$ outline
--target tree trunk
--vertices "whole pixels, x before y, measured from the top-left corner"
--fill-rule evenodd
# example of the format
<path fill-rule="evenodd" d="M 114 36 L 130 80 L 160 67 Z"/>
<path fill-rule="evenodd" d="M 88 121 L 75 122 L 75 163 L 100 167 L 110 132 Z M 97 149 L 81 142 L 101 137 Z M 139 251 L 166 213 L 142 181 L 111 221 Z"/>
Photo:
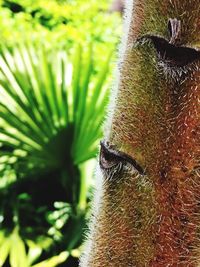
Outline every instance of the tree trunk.
<path fill-rule="evenodd" d="M 111 97 L 110 111 L 105 134 L 105 140 L 101 144 L 100 158 L 99 163 L 97 192 L 94 207 L 94 215 L 91 224 L 87 248 L 81 260 L 80 267 L 133 267 L 200 266 L 200 103 L 200 53 L 197 48 L 200 47 L 200 5 L 198 0 L 136 0 L 128 1 L 125 19 L 125 34 L 122 44 L 117 81 Z"/>

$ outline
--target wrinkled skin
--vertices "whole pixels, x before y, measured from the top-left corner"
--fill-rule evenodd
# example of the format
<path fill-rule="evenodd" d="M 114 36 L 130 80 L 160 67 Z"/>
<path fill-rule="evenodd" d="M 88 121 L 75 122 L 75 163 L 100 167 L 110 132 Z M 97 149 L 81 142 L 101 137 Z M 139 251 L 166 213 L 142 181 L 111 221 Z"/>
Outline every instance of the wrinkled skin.
<path fill-rule="evenodd" d="M 186 266 L 193 267 L 200 266 L 200 51 L 200 3 L 196 0 L 137 0 L 129 1 L 128 17 L 132 19 L 126 25 L 127 30 L 122 51 L 122 56 L 119 65 L 119 78 L 111 97 L 110 114 L 105 135 L 105 140 L 101 144 L 98 175 L 99 183 L 97 189 L 101 191 L 96 198 L 95 206 L 86 248 L 80 263 L 80 267 L 145 267 Z"/>

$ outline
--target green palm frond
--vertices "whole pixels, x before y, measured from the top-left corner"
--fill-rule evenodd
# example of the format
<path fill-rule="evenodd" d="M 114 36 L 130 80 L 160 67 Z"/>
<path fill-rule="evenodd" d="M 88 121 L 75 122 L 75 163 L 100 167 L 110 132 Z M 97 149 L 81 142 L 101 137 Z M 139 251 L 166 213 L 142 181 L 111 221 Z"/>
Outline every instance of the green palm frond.
<path fill-rule="evenodd" d="M 91 164 L 88 160 L 96 156 L 98 141 L 102 134 L 101 124 L 104 118 L 108 97 L 108 91 L 106 79 L 109 72 L 110 52 L 105 56 L 104 64 L 100 63 L 97 70 L 93 62 L 94 55 L 91 45 L 85 49 L 79 45 L 69 53 L 65 51 L 49 51 L 45 46 L 30 44 L 20 44 L 11 49 L 1 45 L 0 50 L 0 187 L 1 192 L 0 219 L 0 225 L 2 229 L 0 233 L 0 266 L 5 266 L 8 259 L 11 267 L 45 266 L 53 267 L 67 260 L 72 250 L 80 246 L 85 225 L 85 218 L 88 211 L 88 175 L 85 171 L 86 165 Z M 61 249 L 56 251 L 56 255 L 44 261 L 41 255 L 42 251 L 38 240 L 52 240 L 46 245 L 50 251 L 55 236 L 59 237 Z M 63 203 L 69 207 L 67 213 L 54 207 L 56 203 Z M 43 187 L 48 188 L 48 199 L 43 198 Z M 58 211 L 62 214 L 60 220 L 61 224 L 57 227 L 59 220 L 54 218 Z M 11 233 L 6 236 L 4 232 Z M 57 234 L 52 234 L 52 229 Z"/>
<path fill-rule="evenodd" d="M 39 170 L 43 168 L 61 168 L 67 165 L 70 160 L 74 165 L 78 165 L 96 155 L 97 141 L 101 136 L 101 126 L 108 97 L 108 90 L 104 85 L 108 72 L 111 53 L 106 56 L 100 72 L 96 73 L 93 64 L 93 54 L 91 46 L 86 52 L 79 44 L 72 54 L 68 55 L 66 51 L 53 51 L 49 52 L 44 46 L 38 46 L 21 44 L 11 50 L 1 45 L 0 64 L 0 140 L 1 144 L 0 155 L 0 169 L 2 174 L 9 167 L 17 169 L 18 174 L 33 170 Z"/>
<path fill-rule="evenodd" d="M 42 249 L 38 246 L 32 242 L 29 242 L 31 245 L 28 246 L 28 253 L 26 253 L 26 249 L 24 241 L 21 238 L 18 232 L 18 228 L 16 228 L 11 234 L 7 236 L 4 232 L 0 232 L 0 266 L 3 266 L 8 256 L 9 256 L 9 262 L 11 267 L 54 267 L 63 262 L 68 258 L 69 254 L 68 252 L 64 251 L 59 254 L 60 255 L 55 256 L 36 264 L 32 263 L 41 255 Z"/>

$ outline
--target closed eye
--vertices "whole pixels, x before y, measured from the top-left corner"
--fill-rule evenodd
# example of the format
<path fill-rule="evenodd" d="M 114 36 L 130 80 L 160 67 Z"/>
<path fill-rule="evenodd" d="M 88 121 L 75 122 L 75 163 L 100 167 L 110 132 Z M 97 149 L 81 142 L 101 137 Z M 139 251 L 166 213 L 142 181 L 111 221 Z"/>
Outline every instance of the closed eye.
<path fill-rule="evenodd" d="M 102 170 L 110 172 L 110 171 L 118 169 L 116 170 L 120 171 L 124 165 L 129 164 L 140 174 L 143 175 L 145 174 L 144 169 L 131 157 L 125 153 L 118 150 L 114 148 L 115 147 L 111 145 L 107 142 L 103 141 L 100 142 L 101 147 L 100 152 L 100 156 L 99 163 Z"/>
<path fill-rule="evenodd" d="M 153 35 L 145 35 L 139 39 L 139 43 L 141 41 L 148 41 L 150 40 L 153 44 L 158 56 L 162 61 L 166 61 L 169 65 L 180 67 L 183 67 L 191 63 L 200 59 L 200 51 L 197 50 L 193 48 L 181 46 L 179 46 L 172 44 L 165 39 L 165 38 Z"/>
<path fill-rule="evenodd" d="M 162 37 L 155 35 L 148 34 L 141 37 L 137 40 L 137 43 L 142 43 L 146 42 L 151 41 L 157 53 L 159 59 L 166 63 L 170 66 L 175 67 L 183 67 L 196 61 L 200 59 L 200 51 L 194 48 L 189 47 L 180 45 L 181 35 L 181 21 L 176 19 L 169 19 L 168 24 L 168 28 L 170 36 L 170 40 L 169 41 Z"/>

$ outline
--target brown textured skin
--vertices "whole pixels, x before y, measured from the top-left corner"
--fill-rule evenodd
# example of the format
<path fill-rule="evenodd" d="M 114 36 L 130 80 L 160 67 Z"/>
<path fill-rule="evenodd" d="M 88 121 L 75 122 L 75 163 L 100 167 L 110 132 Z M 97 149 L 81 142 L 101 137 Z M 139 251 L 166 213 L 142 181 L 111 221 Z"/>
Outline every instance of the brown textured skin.
<path fill-rule="evenodd" d="M 158 67 L 158 60 L 153 45 L 147 44 L 133 46 L 137 39 L 145 34 L 155 34 L 169 39 L 167 24 L 169 18 L 176 18 L 181 21 L 181 31 L 178 43 L 183 46 L 200 48 L 200 4 L 198 0 L 135 0 L 129 33 L 128 42 L 123 60 L 120 65 L 120 78 L 117 99 L 108 141 L 135 159 L 146 171 L 146 175 L 142 176 L 131 170 L 126 171 L 112 181 L 105 180 L 103 188 L 100 210 L 96 217 L 96 223 L 91 235 L 91 242 L 89 255 L 83 257 L 81 267 L 151 267 L 184 266 L 193 267 L 200 266 L 200 60 L 188 65 L 186 73 L 180 75 L 169 72 L 163 67 Z"/>

